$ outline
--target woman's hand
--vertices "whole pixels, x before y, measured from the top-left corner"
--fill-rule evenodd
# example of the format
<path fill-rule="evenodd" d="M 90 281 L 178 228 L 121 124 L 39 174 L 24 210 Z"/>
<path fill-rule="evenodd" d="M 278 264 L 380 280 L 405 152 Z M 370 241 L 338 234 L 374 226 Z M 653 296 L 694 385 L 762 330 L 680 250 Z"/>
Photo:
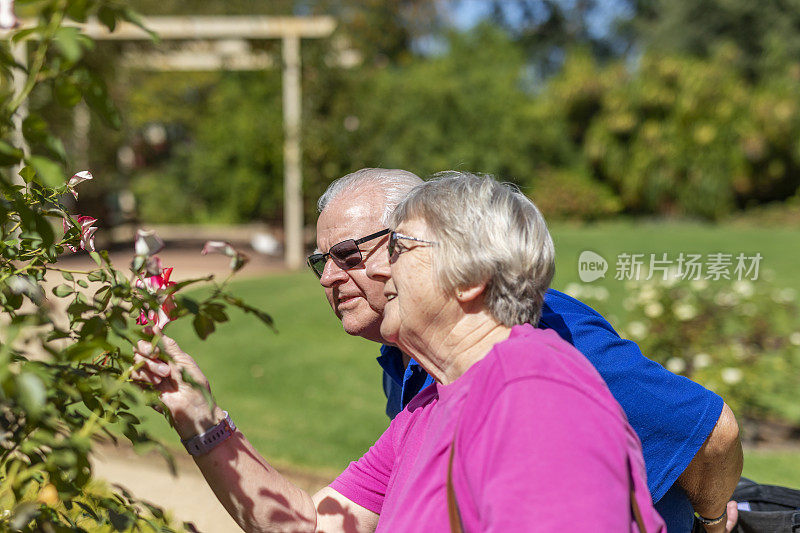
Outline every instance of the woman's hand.
<path fill-rule="evenodd" d="M 141 364 L 140 368 L 131 373 L 131 378 L 141 384 L 149 384 L 157 391 L 162 402 L 169 411 L 175 428 L 183 440 L 205 431 L 223 418 L 222 412 L 211 399 L 210 387 L 207 379 L 191 356 L 182 351 L 174 340 L 166 336 L 162 336 L 157 348 L 147 341 L 139 341 L 134 351 L 134 364 Z M 184 371 L 189 380 L 198 384 L 194 386 L 183 377 Z M 170 357 L 166 360 L 161 358 L 162 352 Z"/>

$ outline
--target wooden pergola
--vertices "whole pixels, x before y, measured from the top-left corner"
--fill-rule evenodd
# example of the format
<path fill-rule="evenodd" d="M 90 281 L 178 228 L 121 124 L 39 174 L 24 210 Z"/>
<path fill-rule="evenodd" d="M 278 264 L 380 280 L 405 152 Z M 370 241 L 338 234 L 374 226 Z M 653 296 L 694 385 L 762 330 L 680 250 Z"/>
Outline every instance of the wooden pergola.
<path fill-rule="evenodd" d="M 268 55 L 251 52 L 245 40 L 281 39 L 282 45 L 283 113 L 284 135 L 284 222 L 285 262 L 288 268 L 300 268 L 304 261 L 302 182 L 300 48 L 302 38 L 323 38 L 331 35 L 336 25 L 333 17 L 203 16 L 177 16 L 173 17 L 148 17 L 143 19 L 143 26 L 156 34 L 163 41 L 195 41 L 228 43 L 226 54 L 225 46 L 203 51 L 153 52 L 130 54 L 124 58 L 128 68 L 169 71 L 234 70 L 261 70 L 272 67 L 273 60 Z M 118 24 L 112 33 L 98 21 L 92 20 L 78 26 L 86 35 L 96 40 L 123 41 L 151 41 L 153 36 L 137 26 L 126 22 Z M 88 113 L 84 112 L 84 117 L 76 116 L 76 128 L 88 128 Z M 23 28 L 35 24 L 23 20 Z"/>

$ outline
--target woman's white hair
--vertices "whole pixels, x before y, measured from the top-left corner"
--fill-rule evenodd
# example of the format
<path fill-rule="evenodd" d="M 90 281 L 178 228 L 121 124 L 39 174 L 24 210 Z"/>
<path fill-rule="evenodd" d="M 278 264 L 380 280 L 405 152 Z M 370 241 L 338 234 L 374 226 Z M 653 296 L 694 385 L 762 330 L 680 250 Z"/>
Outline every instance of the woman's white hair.
<path fill-rule="evenodd" d="M 345 191 L 351 194 L 370 188 L 375 187 L 383 193 L 385 198 L 384 209 L 381 220 L 384 225 L 388 226 L 391 215 L 395 208 L 408 194 L 413 188 L 424 182 L 421 178 L 411 172 L 399 169 L 365 168 L 344 176 L 332 182 L 327 189 L 319 199 L 317 204 L 320 214 L 327 205 Z"/>
<path fill-rule="evenodd" d="M 490 176 L 458 172 L 444 172 L 416 187 L 396 208 L 389 225 L 393 229 L 405 220 L 420 219 L 427 224 L 437 245 L 431 248 L 433 271 L 447 295 L 460 288 L 466 288 L 486 281 L 485 306 L 497 321 L 508 326 L 526 323 L 536 324 L 540 317 L 545 293 L 554 275 L 555 265 L 553 243 L 543 217 L 535 205 L 512 184 L 500 183 Z"/>

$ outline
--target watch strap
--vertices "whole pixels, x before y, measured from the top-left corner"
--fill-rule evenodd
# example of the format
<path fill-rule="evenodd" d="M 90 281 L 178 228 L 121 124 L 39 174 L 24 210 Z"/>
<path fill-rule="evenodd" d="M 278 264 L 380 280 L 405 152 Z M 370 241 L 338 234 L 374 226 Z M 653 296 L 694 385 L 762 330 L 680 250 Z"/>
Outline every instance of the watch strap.
<path fill-rule="evenodd" d="M 212 450 L 212 449 L 226 440 L 235 433 L 236 427 L 229 415 L 227 411 L 223 411 L 224 417 L 220 422 L 208 430 L 189 439 L 181 441 L 188 453 L 194 456 L 204 455 Z"/>
<path fill-rule="evenodd" d="M 707 525 L 716 525 L 720 523 L 727 518 L 727 509 L 718 517 L 713 519 L 709 519 L 702 516 L 696 512 L 694 514 L 695 518 L 702 524 Z"/>

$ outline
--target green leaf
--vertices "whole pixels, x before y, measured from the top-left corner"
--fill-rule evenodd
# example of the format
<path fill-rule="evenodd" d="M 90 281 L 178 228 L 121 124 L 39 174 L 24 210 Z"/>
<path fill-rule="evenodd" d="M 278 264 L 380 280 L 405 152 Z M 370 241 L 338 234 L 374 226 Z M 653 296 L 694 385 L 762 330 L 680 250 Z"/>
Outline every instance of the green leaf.
<path fill-rule="evenodd" d="M 79 500 L 73 500 L 73 504 L 74 503 L 83 509 L 84 512 L 91 517 L 96 521 L 99 521 L 99 516 L 96 512 L 91 506 L 84 503 Z"/>
<path fill-rule="evenodd" d="M 213 279 L 214 275 L 209 275 L 204 277 L 185 280 L 177 283 L 169 287 L 170 292 L 173 293 L 177 292 L 190 285 L 201 282 L 209 281 Z"/>
<path fill-rule="evenodd" d="M 225 311 L 225 307 L 221 304 L 217 303 L 207 303 L 204 307 L 204 312 L 212 319 L 216 322 L 226 322 L 230 319 Z"/>
<path fill-rule="evenodd" d="M 197 302 L 193 299 L 188 297 L 183 296 L 176 297 L 176 303 L 177 303 L 188 311 L 193 314 L 197 314 L 199 311 L 199 306 Z"/>
<path fill-rule="evenodd" d="M 18 310 L 21 306 L 23 302 L 23 298 L 22 294 L 16 294 L 12 293 L 5 295 L 6 300 L 6 304 L 10 309 L 14 310 Z"/>
<path fill-rule="evenodd" d="M 22 41 L 26 39 L 30 36 L 38 32 L 43 32 L 46 27 L 42 25 L 37 26 L 16 31 L 11 38 L 12 42 L 17 43 Z"/>
<path fill-rule="evenodd" d="M 196 332 L 199 337 L 204 340 L 215 330 L 215 326 L 213 321 L 208 317 L 201 313 L 194 316 L 193 325 Z"/>
<path fill-rule="evenodd" d="M 90 281 L 97 282 L 106 281 L 107 277 L 105 271 L 101 270 L 94 270 L 87 275 L 87 280 Z"/>
<path fill-rule="evenodd" d="M 79 22 L 86 22 L 88 14 L 88 0 L 71 0 L 67 6 L 67 13 L 70 18 Z"/>
<path fill-rule="evenodd" d="M 158 34 L 151 30 L 146 27 L 143 20 L 136 10 L 127 7 L 121 11 L 121 18 L 137 26 L 148 33 L 154 43 L 159 43 L 161 42 Z"/>
<path fill-rule="evenodd" d="M 64 184 L 65 179 L 60 165 L 47 158 L 40 156 L 32 156 L 28 158 L 28 162 L 34 169 L 42 184 L 51 187 L 57 187 Z"/>
<path fill-rule="evenodd" d="M 61 274 L 63 278 L 64 279 L 68 281 L 74 281 L 74 278 L 70 272 L 62 271 Z"/>
<path fill-rule="evenodd" d="M 28 372 L 24 372 L 15 377 L 18 394 L 18 399 L 21 405 L 30 416 L 35 419 L 39 416 L 46 403 L 47 395 L 44 384 L 40 378 L 34 374 Z"/>
<path fill-rule="evenodd" d="M 37 231 L 42 241 L 44 248 L 48 248 L 54 244 L 55 238 L 55 234 L 52 226 L 47 218 L 37 213 L 34 218 L 36 231 Z"/>
<path fill-rule="evenodd" d="M 100 311 L 104 310 L 108 304 L 112 295 L 111 291 L 109 286 L 105 286 L 101 288 L 94 294 L 93 299 L 99 307 Z"/>
<path fill-rule="evenodd" d="M 11 145 L 4 141 L 0 141 L 0 166 L 11 166 L 16 164 L 25 156 L 22 150 Z"/>
<path fill-rule="evenodd" d="M 127 327 L 127 321 L 125 316 L 126 312 L 123 308 L 116 306 L 112 310 L 108 320 L 112 328 L 117 331 L 124 332 Z"/>
<path fill-rule="evenodd" d="M 87 311 L 93 310 L 95 308 L 86 303 L 76 300 L 69 305 L 67 309 L 68 313 L 75 317 L 76 317 Z"/>
<path fill-rule="evenodd" d="M 25 165 L 19 172 L 20 177 L 26 182 L 24 183 L 30 183 L 33 179 L 35 177 L 36 173 L 33 167 L 29 165 Z"/>
<path fill-rule="evenodd" d="M 70 332 L 55 329 L 47 336 L 47 340 L 49 341 L 66 338 L 70 338 Z M 72 313 L 71 312 L 68 307 L 68 312 Z"/>
<path fill-rule="evenodd" d="M 74 292 L 72 288 L 64 283 L 53 288 L 52 291 L 55 296 L 60 298 L 65 297 L 70 295 Z"/>
<path fill-rule="evenodd" d="M 105 339 L 106 337 L 108 328 L 106 322 L 99 316 L 94 316 L 85 321 L 80 331 L 79 336 L 81 340 L 88 339 Z"/>
<path fill-rule="evenodd" d="M 82 388 L 80 392 L 82 400 L 84 404 L 90 411 L 94 411 L 99 413 L 103 411 L 103 407 L 99 400 L 96 398 L 97 391 L 86 388 Z"/>
<path fill-rule="evenodd" d="M 61 27 L 56 32 L 55 39 L 55 43 L 62 55 L 69 63 L 75 63 L 82 57 L 83 50 L 79 36 L 80 32 L 79 28 L 69 27 Z"/>
<path fill-rule="evenodd" d="M 88 341 L 78 342 L 67 348 L 64 352 L 68 360 L 72 361 L 89 360 L 94 358 L 99 353 L 111 347 L 110 344 L 100 339 L 94 339 L 96 340 Z"/>
<path fill-rule="evenodd" d="M 78 285 L 84 288 L 88 288 L 88 282 L 82 279 L 79 279 L 77 282 Z"/>
<path fill-rule="evenodd" d="M 23 121 L 22 128 L 24 137 L 29 141 L 38 143 L 44 141 L 49 132 L 48 124 L 42 116 L 37 113 L 30 113 Z"/>
<path fill-rule="evenodd" d="M 246 304 L 240 299 L 229 294 L 223 294 L 222 297 L 228 302 L 242 310 L 246 313 L 253 314 L 266 325 L 275 331 L 273 320 L 270 315 L 258 309 Z"/>
<path fill-rule="evenodd" d="M 98 18 L 102 24 L 104 24 L 108 29 L 111 33 L 115 30 L 117 22 L 117 16 L 115 11 L 107 6 L 104 5 L 100 7 L 97 14 Z"/>
<path fill-rule="evenodd" d="M 79 86 L 69 77 L 61 76 L 54 79 L 53 89 L 54 97 L 59 104 L 65 107 L 73 107 L 81 101 L 82 96 Z"/>
<path fill-rule="evenodd" d="M 96 252 L 90 252 L 89 254 L 90 256 L 98 266 L 103 266 L 103 263 L 100 254 Z"/>

